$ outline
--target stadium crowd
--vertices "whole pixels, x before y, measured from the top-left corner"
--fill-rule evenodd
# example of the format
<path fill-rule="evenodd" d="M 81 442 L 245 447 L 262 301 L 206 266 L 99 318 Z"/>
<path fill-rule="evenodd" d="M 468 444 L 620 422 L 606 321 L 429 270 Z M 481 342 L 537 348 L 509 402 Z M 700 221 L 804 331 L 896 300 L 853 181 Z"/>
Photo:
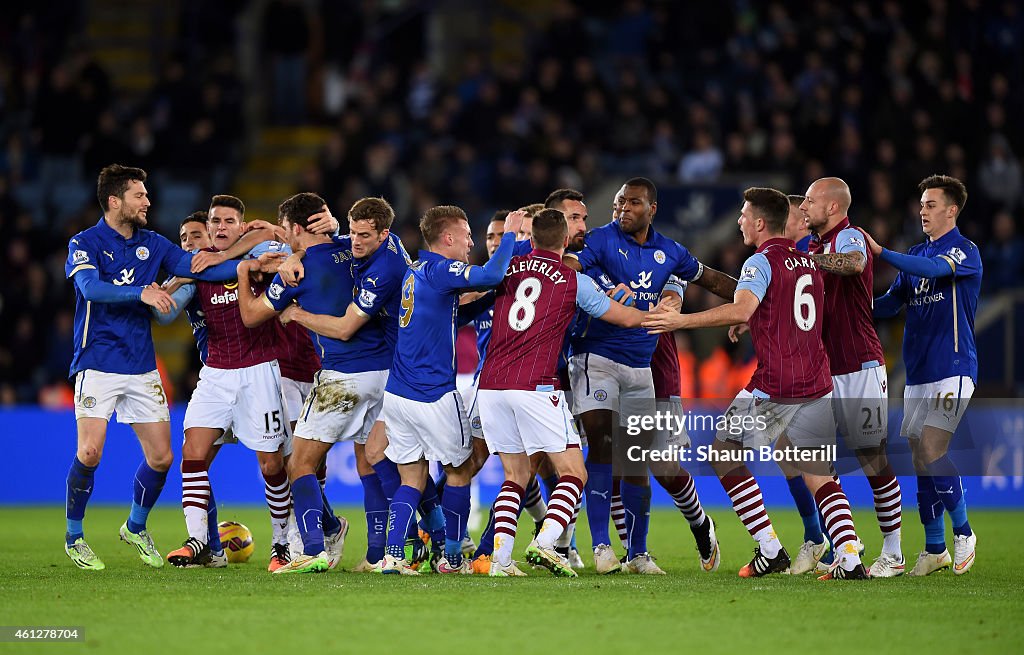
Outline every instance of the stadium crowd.
<path fill-rule="evenodd" d="M 60 192 L 72 181 L 88 185 L 102 165 L 116 161 L 154 171 L 153 196 L 160 197 L 160 179 L 190 179 L 210 193 L 228 191 L 244 157 L 245 98 L 262 95 L 267 123 L 331 126 L 318 158 L 295 182 L 295 190 L 318 192 L 340 215 L 359 196 L 386 196 L 396 208 L 398 232 L 411 252 L 420 244 L 415 222 L 426 207 L 459 204 L 480 229 L 494 210 L 538 202 L 558 186 L 594 190 L 606 179 L 645 174 L 664 184 L 725 184 L 783 173 L 795 194 L 823 175 L 843 176 L 853 190 L 853 217 L 882 243 L 901 251 L 921 239 L 916 181 L 938 171 L 963 179 L 971 195 L 961 229 L 983 249 L 986 294 L 1019 286 L 1024 263 L 1020 216 L 1024 209 L 1023 128 L 1013 117 L 1024 111 L 1024 14 L 1017 3 L 964 0 L 752 3 L 736 0 L 697 7 L 682 3 L 630 0 L 613 9 L 607 3 L 560 0 L 542 21 L 505 7 L 525 28 L 520 57 L 510 57 L 485 35 L 449 69 L 437 70 L 427 49 L 430 10 L 405 2 L 398 11 L 363 2 L 274 0 L 264 4 L 259 37 L 243 37 L 234 24 L 250 3 L 181 2 L 176 46 L 144 95 L 128 99 L 99 62 L 85 34 L 86 2 L 65 0 L 60 8 L 6 2 L 0 16 L 0 223 L 5 239 L 0 296 L 0 404 L 62 402 L 72 350 L 72 287 L 62 275 L 68 237 L 97 221 L 98 210 L 91 196 L 66 205 Z M 244 38 L 258 38 L 272 84 L 243 80 L 234 57 Z M 697 362 L 687 348 L 696 395 L 703 380 L 724 379 L 700 370 L 714 359 L 729 370 L 749 365 L 722 347 Z M 719 270 L 734 272 L 747 253 L 738 240 L 707 260 Z M 603 223 L 611 207 L 590 205 L 591 226 Z M 883 266 L 876 277 L 876 293 L 882 293 L 895 274 Z M 42 189 L 41 202 L 27 203 L 21 188 Z M 692 304 L 698 310 L 712 301 L 696 294 Z M 182 217 L 164 217 L 162 225 L 173 225 Z"/>

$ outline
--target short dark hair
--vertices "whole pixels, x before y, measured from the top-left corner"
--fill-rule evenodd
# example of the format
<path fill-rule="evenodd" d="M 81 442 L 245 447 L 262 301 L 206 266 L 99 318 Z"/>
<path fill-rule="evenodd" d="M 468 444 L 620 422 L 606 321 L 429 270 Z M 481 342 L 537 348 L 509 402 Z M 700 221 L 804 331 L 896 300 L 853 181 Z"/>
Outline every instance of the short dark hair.
<path fill-rule="evenodd" d="M 549 194 L 544 203 L 545 208 L 552 209 L 556 209 L 561 206 L 564 201 L 571 200 L 583 202 L 585 196 L 575 189 L 563 188 L 554 191 Z"/>
<path fill-rule="evenodd" d="M 420 230 L 426 244 L 431 245 L 435 244 L 445 230 L 454 221 L 469 221 L 466 213 L 459 207 L 450 205 L 432 207 L 425 212 L 419 224 Z"/>
<path fill-rule="evenodd" d="M 796 194 L 790 194 L 786 196 L 791 206 L 797 207 L 802 204 L 806 197 L 802 195 Z"/>
<path fill-rule="evenodd" d="M 511 210 L 502 209 L 495 212 L 489 222 L 499 222 L 504 223 L 507 217 Z"/>
<path fill-rule="evenodd" d="M 783 233 L 788 217 L 790 203 L 786 195 L 775 189 L 763 187 L 752 187 L 745 190 L 742 198 L 753 207 L 757 208 L 766 222 L 771 232 L 778 234 Z"/>
<path fill-rule="evenodd" d="M 568 229 L 564 215 L 560 210 L 549 208 L 541 211 L 534 216 L 532 227 L 532 241 L 537 248 L 554 251 L 563 248 L 565 239 L 568 235 Z"/>
<path fill-rule="evenodd" d="M 310 216 L 322 212 L 326 203 L 319 195 L 309 192 L 303 192 L 291 196 L 280 204 L 278 210 L 279 223 L 286 218 L 291 223 L 306 228 L 309 223 Z"/>
<path fill-rule="evenodd" d="M 650 179 L 643 177 L 633 177 L 625 182 L 624 186 L 631 187 L 642 187 L 646 190 L 648 201 L 652 204 L 657 203 L 657 189 L 655 184 Z"/>
<path fill-rule="evenodd" d="M 112 196 L 122 199 L 132 181 L 146 182 L 147 174 L 142 168 L 129 167 L 118 164 L 111 164 L 102 169 L 97 180 L 97 199 L 104 212 L 109 210 L 108 197 Z"/>
<path fill-rule="evenodd" d="M 366 197 L 358 200 L 353 204 L 348 213 L 348 219 L 350 223 L 354 221 L 369 221 L 378 233 L 390 228 L 394 220 L 395 216 L 393 208 L 383 197 Z"/>
<path fill-rule="evenodd" d="M 928 189 L 937 188 L 942 189 L 944 195 L 948 203 L 957 206 L 957 217 L 961 213 L 966 203 L 968 194 L 965 186 L 962 181 L 954 177 L 940 174 L 936 174 L 926 178 L 919 183 L 918 188 L 921 193 Z"/>
<path fill-rule="evenodd" d="M 201 210 L 192 213 L 185 217 L 181 222 L 179 226 L 179 230 L 187 224 L 193 222 L 201 223 L 205 225 L 208 221 L 208 212 Z"/>
<path fill-rule="evenodd" d="M 238 211 L 240 216 L 244 217 L 245 211 L 245 206 L 241 199 L 232 195 L 220 194 L 212 197 L 210 205 L 211 210 L 215 207 L 225 207 L 234 209 Z"/>

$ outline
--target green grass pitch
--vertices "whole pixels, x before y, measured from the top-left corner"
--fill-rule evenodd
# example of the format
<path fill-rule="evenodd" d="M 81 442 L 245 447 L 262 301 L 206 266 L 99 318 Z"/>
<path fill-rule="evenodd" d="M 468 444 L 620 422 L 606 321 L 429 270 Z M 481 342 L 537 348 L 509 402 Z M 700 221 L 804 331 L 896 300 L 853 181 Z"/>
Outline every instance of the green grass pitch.
<path fill-rule="evenodd" d="M 270 527 L 265 507 L 222 507 L 220 519 L 241 521 L 253 529 L 257 548 L 251 562 L 221 570 L 148 569 L 116 535 L 128 508 L 90 507 L 85 526 L 89 543 L 108 566 L 104 572 L 78 571 L 62 552 L 63 507 L 0 508 L 4 536 L 0 574 L 0 625 L 73 625 L 85 628 L 85 644 L 0 644 L 0 653 L 184 653 L 227 652 L 235 655 L 354 652 L 363 653 L 539 653 L 597 654 L 702 653 L 996 653 L 1024 652 L 1024 575 L 1018 556 L 1024 539 L 1024 512 L 971 511 L 971 523 L 979 535 L 977 565 L 964 577 L 944 571 L 924 579 L 903 578 L 857 582 L 819 582 L 811 576 L 740 580 L 735 573 L 750 558 L 753 543 L 729 508 L 714 509 L 723 550 L 722 569 L 712 576 L 700 571 L 690 532 L 679 514 L 665 509 L 653 512 L 649 543 L 667 577 L 598 576 L 589 568 L 576 580 L 557 579 L 528 567 L 526 579 L 492 579 L 481 576 L 385 577 L 337 570 L 324 575 L 274 576 L 265 571 Z M 180 510 L 162 504 L 151 516 L 150 527 L 163 554 L 177 546 L 185 533 Z M 341 567 L 353 567 L 365 552 L 365 525 L 358 507 L 341 511 L 353 522 Z M 785 545 L 795 554 L 802 531 L 796 511 L 775 510 L 772 517 Z M 904 552 L 911 566 L 924 538 L 914 514 L 905 513 Z M 856 512 L 870 563 L 881 543 L 869 509 Z M 585 519 L 580 520 L 578 540 L 589 545 Z M 515 552 L 520 557 L 530 535 L 521 533 Z"/>

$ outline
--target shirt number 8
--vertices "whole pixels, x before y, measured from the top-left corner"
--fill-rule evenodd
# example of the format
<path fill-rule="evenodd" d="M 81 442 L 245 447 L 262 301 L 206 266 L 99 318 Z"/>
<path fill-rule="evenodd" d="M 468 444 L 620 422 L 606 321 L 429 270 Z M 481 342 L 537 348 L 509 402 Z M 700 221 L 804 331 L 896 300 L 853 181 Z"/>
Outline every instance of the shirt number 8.
<path fill-rule="evenodd" d="M 508 318 L 510 327 L 517 332 L 522 332 L 528 329 L 534 321 L 536 316 L 536 303 L 541 294 L 541 281 L 536 278 L 526 278 L 517 288 L 514 301 L 510 308 Z"/>

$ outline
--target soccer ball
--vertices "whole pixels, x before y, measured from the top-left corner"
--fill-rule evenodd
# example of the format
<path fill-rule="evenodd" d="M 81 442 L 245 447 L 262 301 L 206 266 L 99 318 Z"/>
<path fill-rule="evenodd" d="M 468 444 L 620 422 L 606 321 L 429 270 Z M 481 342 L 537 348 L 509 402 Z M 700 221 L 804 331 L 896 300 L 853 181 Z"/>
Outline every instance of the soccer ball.
<path fill-rule="evenodd" d="M 254 545 L 251 531 L 243 524 L 232 521 L 223 521 L 218 524 L 219 535 L 229 563 L 243 563 L 249 560 L 254 550 Z"/>

